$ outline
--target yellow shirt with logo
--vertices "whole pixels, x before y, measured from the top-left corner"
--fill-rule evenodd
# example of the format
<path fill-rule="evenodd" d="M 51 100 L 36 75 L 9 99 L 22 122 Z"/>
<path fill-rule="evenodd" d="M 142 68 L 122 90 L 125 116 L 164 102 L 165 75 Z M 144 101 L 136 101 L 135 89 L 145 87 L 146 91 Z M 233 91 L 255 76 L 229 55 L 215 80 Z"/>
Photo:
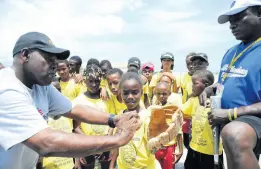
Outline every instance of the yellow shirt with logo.
<path fill-rule="evenodd" d="M 188 96 L 192 94 L 192 76 L 191 76 L 187 73 L 185 73 L 181 78 L 180 82 L 180 86 L 183 92 L 182 98 L 182 102 L 185 103 L 187 101 L 188 97 Z"/>
<path fill-rule="evenodd" d="M 123 111 L 127 109 L 126 105 L 122 102 L 122 103 L 118 101 L 117 96 L 116 96 L 112 94 L 110 97 L 110 98 L 107 102 L 108 108 L 108 112 L 113 114 L 118 115 Z"/>
<path fill-rule="evenodd" d="M 119 148 L 119 155 L 117 159 L 118 168 L 121 169 L 155 169 L 156 167 L 157 162 L 154 155 L 149 152 L 147 148 L 148 137 L 148 127 L 150 119 L 150 112 L 145 109 L 143 109 L 143 110 L 139 112 L 140 118 L 143 123 L 139 130 L 137 130 L 132 140 L 126 145 Z"/>
<path fill-rule="evenodd" d="M 208 113 L 210 110 L 210 108 L 206 108 L 200 105 L 198 97 L 192 97 L 184 104 L 182 109 L 184 113 L 184 114 L 192 118 L 192 138 L 190 143 L 190 147 L 195 151 L 205 154 L 212 155 L 214 155 L 214 151 L 213 134 L 211 127 L 208 121 Z M 219 154 L 223 153 L 222 152 L 222 143 L 220 140 L 219 150 Z"/>
<path fill-rule="evenodd" d="M 71 169 L 74 167 L 74 163 L 72 158 L 51 157 L 50 157 L 45 157 L 47 158 L 43 158 L 43 169 Z M 61 130 L 68 133 L 72 133 L 72 129 L 73 129 L 71 124 L 70 119 L 69 119 L 65 117 L 60 117 L 59 119 L 55 120 L 53 118 L 49 117 L 48 120 L 48 124 L 51 128 L 59 130 Z"/>
<path fill-rule="evenodd" d="M 74 80 L 72 79 L 70 79 L 70 80 L 66 82 L 60 81 L 61 91 L 61 93 L 71 101 L 81 94 L 82 93 L 84 92 L 84 86 L 83 88 L 82 84 L 76 84 Z"/>
<path fill-rule="evenodd" d="M 86 105 L 104 112 L 108 113 L 108 109 L 106 101 L 104 101 L 101 99 L 92 99 L 87 97 L 86 95 L 82 94 L 81 94 L 74 100 L 73 101 L 73 106 L 77 104 Z M 109 127 L 105 125 L 96 125 L 84 123 L 82 122 L 80 127 L 85 135 L 90 135 L 94 136 L 97 135 L 107 135 L 108 133 Z"/>

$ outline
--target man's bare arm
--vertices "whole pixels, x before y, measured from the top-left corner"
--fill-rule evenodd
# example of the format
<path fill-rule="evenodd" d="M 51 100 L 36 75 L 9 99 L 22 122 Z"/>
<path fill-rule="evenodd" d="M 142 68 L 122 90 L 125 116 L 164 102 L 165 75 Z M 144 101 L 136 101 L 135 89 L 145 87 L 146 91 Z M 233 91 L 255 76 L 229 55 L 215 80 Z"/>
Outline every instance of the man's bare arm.
<path fill-rule="evenodd" d="M 95 124 L 108 125 L 108 122 L 109 114 L 85 105 L 77 105 L 69 112 L 64 114 L 65 117 L 71 118 L 75 120 L 91 124 Z"/>
<path fill-rule="evenodd" d="M 117 148 L 125 144 L 123 140 L 121 139 L 119 135 L 113 136 L 88 136 L 77 134 L 71 133 L 67 133 L 60 131 L 47 128 L 38 133 L 25 141 L 23 143 L 27 146 L 40 154 L 40 156 L 48 156 L 71 157 L 81 157 L 102 152 L 105 152 L 115 148 Z"/>
<path fill-rule="evenodd" d="M 69 112 L 64 114 L 63 116 L 74 119 L 74 120 L 91 124 L 109 125 L 108 124 L 109 114 L 85 105 L 77 105 Z M 128 117 L 129 119 L 134 118 L 139 119 L 139 117 L 138 113 L 134 113 L 133 111 L 129 117 Z M 117 126 L 120 119 L 120 116 L 115 116 L 114 120 L 114 124 Z"/>
<path fill-rule="evenodd" d="M 133 138 L 134 134 L 140 127 L 142 123 L 139 119 L 134 116 L 139 113 L 133 112 L 127 112 L 119 117 L 117 122 L 118 126 L 117 125 L 117 130 L 114 136 L 89 136 L 78 134 L 71 133 L 67 133 L 47 128 L 39 132 L 23 142 L 27 146 L 35 151 L 41 155 L 39 156 L 50 156 L 73 157 L 82 157 L 90 155 L 108 151 L 112 149 L 118 148 L 126 144 Z"/>
<path fill-rule="evenodd" d="M 238 108 L 238 116 L 249 115 L 260 117 L 261 117 L 261 103 L 257 103 L 247 106 L 243 106 Z"/>
<path fill-rule="evenodd" d="M 218 124 L 225 124 L 229 122 L 229 109 L 213 109 L 210 113 L 209 111 L 208 117 L 210 125 L 214 126 Z M 238 117 L 246 115 L 256 116 L 257 117 L 261 117 L 261 103 L 256 103 L 248 106 L 244 106 L 237 108 L 237 115 Z M 233 110 L 230 110 L 232 118 L 233 120 L 235 110 L 231 109 Z"/>

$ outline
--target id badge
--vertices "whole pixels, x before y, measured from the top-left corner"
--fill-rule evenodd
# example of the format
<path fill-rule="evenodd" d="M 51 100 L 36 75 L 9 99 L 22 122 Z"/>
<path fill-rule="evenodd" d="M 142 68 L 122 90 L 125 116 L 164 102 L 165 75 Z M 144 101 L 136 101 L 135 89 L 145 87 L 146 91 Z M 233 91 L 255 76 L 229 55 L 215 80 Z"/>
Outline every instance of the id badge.
<path fill-rule="evenodd" d="M 219 83 L 217 87 L 216 96 L 222 96 L 224 89 L 224 85 Z"/>

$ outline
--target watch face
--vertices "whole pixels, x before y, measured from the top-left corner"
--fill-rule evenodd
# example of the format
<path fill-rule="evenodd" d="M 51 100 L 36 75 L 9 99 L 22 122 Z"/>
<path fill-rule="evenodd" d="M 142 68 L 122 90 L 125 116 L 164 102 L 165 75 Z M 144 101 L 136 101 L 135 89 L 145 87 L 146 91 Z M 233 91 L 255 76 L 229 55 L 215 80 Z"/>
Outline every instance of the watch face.
<path fill-rule="evenodd" d="M 109 127 L 114 128 L 115 128 L 114 119 L 115 114 L 114 116 L 114 114 L 110 114 L 108 121 L 108 123 Z"/>

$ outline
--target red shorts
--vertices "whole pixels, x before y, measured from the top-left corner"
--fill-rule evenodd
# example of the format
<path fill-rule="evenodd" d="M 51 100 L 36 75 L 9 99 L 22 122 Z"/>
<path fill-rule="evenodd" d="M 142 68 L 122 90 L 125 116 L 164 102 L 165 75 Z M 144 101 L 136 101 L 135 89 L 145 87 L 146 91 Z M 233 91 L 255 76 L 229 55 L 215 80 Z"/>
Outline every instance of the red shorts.
<path fill-rule="evenodd" d="M 175 154 L 174 156 L 176 146 L 174 143 L 174 145 L 166 147 L 157 151 L 155 155 L 156 158 L 159 162 L 162 168 L 163 169 L 175 169 L 175 166 L 173 166 L 173 162 L 175 161 Z"/>
<path fill-rule="evenodd" d="M 188 134 L 190 133 L 191 121 L 191 119 L 187 119 L 185 117 L 182 125 L 182 132 Z"/>

